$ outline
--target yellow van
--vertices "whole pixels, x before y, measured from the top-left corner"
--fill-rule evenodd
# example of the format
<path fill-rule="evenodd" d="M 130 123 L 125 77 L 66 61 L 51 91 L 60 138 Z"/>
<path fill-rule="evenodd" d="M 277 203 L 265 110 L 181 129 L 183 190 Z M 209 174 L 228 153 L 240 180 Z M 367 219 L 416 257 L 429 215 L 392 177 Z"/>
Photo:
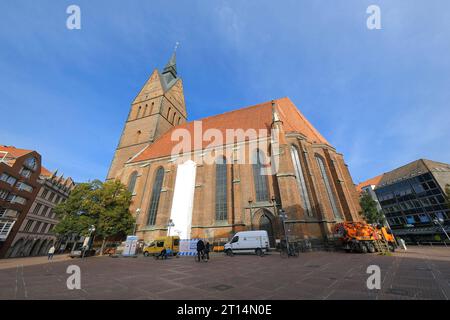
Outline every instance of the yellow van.
<path fill-rule="evenodd" d="M 143 252 L 144 256 L 152 256 L 159 255 L 163 249 L 164 248 L 166 248 L 166 250 L 170 249 L 175 257 L 178 254 L 179 250 L 180 239 L 179 236 L 166 236 L 164 237 L 160 237 L 152 241 L 149 245 L 144 247 Z"/>

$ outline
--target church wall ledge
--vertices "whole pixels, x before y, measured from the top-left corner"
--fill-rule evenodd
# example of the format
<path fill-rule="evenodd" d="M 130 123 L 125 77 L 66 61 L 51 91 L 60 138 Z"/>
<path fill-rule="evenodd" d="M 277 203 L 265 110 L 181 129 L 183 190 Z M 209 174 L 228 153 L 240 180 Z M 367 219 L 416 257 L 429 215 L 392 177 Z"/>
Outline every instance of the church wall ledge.
<path fill-rule="evenodd" d="M 279 177 L 295 177 L 295 174 L 291 173 L 277 173 L 276 176 Z"/>
<path fill-rule="evenodd" d="M 335 220 L 313 220 L 297 219 L 293 219 L 291 220 L 287 220 L 284 222 L 289 223 L 331 223 L 333 224 L 338 222 Z"/>
<path fill-rule="evenodd" d="M 245 224 L 241 223 L 238 223 L 234 224 L 228 224 L 218 225 L 220 224 L 215 225 L 203 226 L 200 225 L 196 226 L 192 226 L 191 228 L 201 229 L 212 228 L 219 228 L 228 227 L 241 226 L 245 226 Z"/>

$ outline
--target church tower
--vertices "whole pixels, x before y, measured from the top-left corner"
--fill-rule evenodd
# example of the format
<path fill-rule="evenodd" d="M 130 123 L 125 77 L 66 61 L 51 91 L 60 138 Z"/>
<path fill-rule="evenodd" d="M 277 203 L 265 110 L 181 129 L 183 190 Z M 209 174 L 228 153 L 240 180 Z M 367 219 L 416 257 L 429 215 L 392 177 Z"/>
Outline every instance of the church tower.
<path fill-rule="evenodd" d="M 155 69 L 137 96 L 132 103 L 128 117 L 123 130 L 107 176 L 107 180 L 113 179 L 119 176 L 126 162 L 132 158 L 148 145 L 152 143 L 171 128 L 179 124 L 186 122 L 187 116 L 183 91 L 182 79 L 177 75 L 176 64 L 176 54 L 175 51 L 162 72 Z"/>

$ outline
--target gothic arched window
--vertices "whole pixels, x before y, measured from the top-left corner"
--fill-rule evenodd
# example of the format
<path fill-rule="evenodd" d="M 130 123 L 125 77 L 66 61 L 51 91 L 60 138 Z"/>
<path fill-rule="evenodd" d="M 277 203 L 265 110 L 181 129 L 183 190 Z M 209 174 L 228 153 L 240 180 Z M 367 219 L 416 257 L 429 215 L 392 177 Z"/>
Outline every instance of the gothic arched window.
<path fill-rule="evenodd" d="M 306 211 L 307 215 L 312 216 L 312 210 L 305 179 L 303 172 L 298 148 L 292 145 L 291 148 L 291 155 L 294 166 L 296 178 L 298 186 L 302 200 L 302 208 Z"/>
<path fill-rule="evenodd" d="M 152 194 L 150 204 L 148 216 L 148 220 L 147 225 L 155 225 L 158 208 L 160 197 L 164 176 L 164 171 L 163 167 L 160 167 L 157 171 L 155 177 L 152 190 Z"/>
<path fill-rule="evenodd" d="M 136 119 L 139 118 L 142 107 L 140 106 L 139 105 L 137 112 Z"/>
<path fill-rule="evenodd" d="M 227 220 L 227 188 L 228 184 L 227 173 L 227 166 L 225 158 L 219 158 L 216 162 L 216 191 L 215 200 L 216 220 Z"/>
<path fill-rule="evenodd" d="M 153 112 L 154 106 L 154 102 L 152 102 L 150 109 L 149 114 L 150 116 Z"/>
<path fill-rule="evenodd" d="M 128 191 L 132 193 L 133 195 L 134 191 L 136 182 L 138 173 L 136 172 L 138 171 L 134 171 L 130 176 L 128 184 Z"/>
<path fill-rule="evenodd" d="M 253 160 L 253 174 L 254 182 L 256 197 L 256 202 L 263 201 L 268 201 L 269 197 L 267 183 L 267 178 L 264 171 L 264 166 L 262 160 L 264 157 L 264 153 L 258 149 L 256 150 L 255 157 Z"/>
<path fill-rule="evenodd" d="M 335 218 L 342 218 L 338 208 L 337 205 L 336 200 L 331 187 L 330 182 L 328 177 L 323 159 L 320 156 L 316 155 L 316 160 L 318 164 L 321 173 L 322 179 L 325 185 L 326 190 L 332 209 Z"/>

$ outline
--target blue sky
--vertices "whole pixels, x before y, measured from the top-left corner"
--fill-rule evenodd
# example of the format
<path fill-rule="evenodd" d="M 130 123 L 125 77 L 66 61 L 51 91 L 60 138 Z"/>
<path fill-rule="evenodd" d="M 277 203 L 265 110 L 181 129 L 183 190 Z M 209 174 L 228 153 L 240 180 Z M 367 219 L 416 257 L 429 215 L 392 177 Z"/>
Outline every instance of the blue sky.
<path fill-rule="evenodd" d="M 177 40 L 181 43 L 177 56 L 178 70 L 184 81 L 185 96 L 190 120 L 207 116 L 281 97 L 288 96 L 315 126 L 344 156 L 356 183 L 421 157 L 450 163 L 450 2 L 446 0 L 389 0 L 301 0 L 168 1 L 164 0 L 98 1 L 19 1 L 0 2 L 0 143 L 36 150 L 42 154 L 45 166 L 71 176 L 77 181 L 105 177 L 131 102 L 154 68 L 163 68 Z M 381 7 L 382 30 L 368 30 L 366 26 L 366 9 L 372 3 Z M 66 9 L 72 3 L 81 7 L 81 30 L 67 30 L 66 25 Z"/>

